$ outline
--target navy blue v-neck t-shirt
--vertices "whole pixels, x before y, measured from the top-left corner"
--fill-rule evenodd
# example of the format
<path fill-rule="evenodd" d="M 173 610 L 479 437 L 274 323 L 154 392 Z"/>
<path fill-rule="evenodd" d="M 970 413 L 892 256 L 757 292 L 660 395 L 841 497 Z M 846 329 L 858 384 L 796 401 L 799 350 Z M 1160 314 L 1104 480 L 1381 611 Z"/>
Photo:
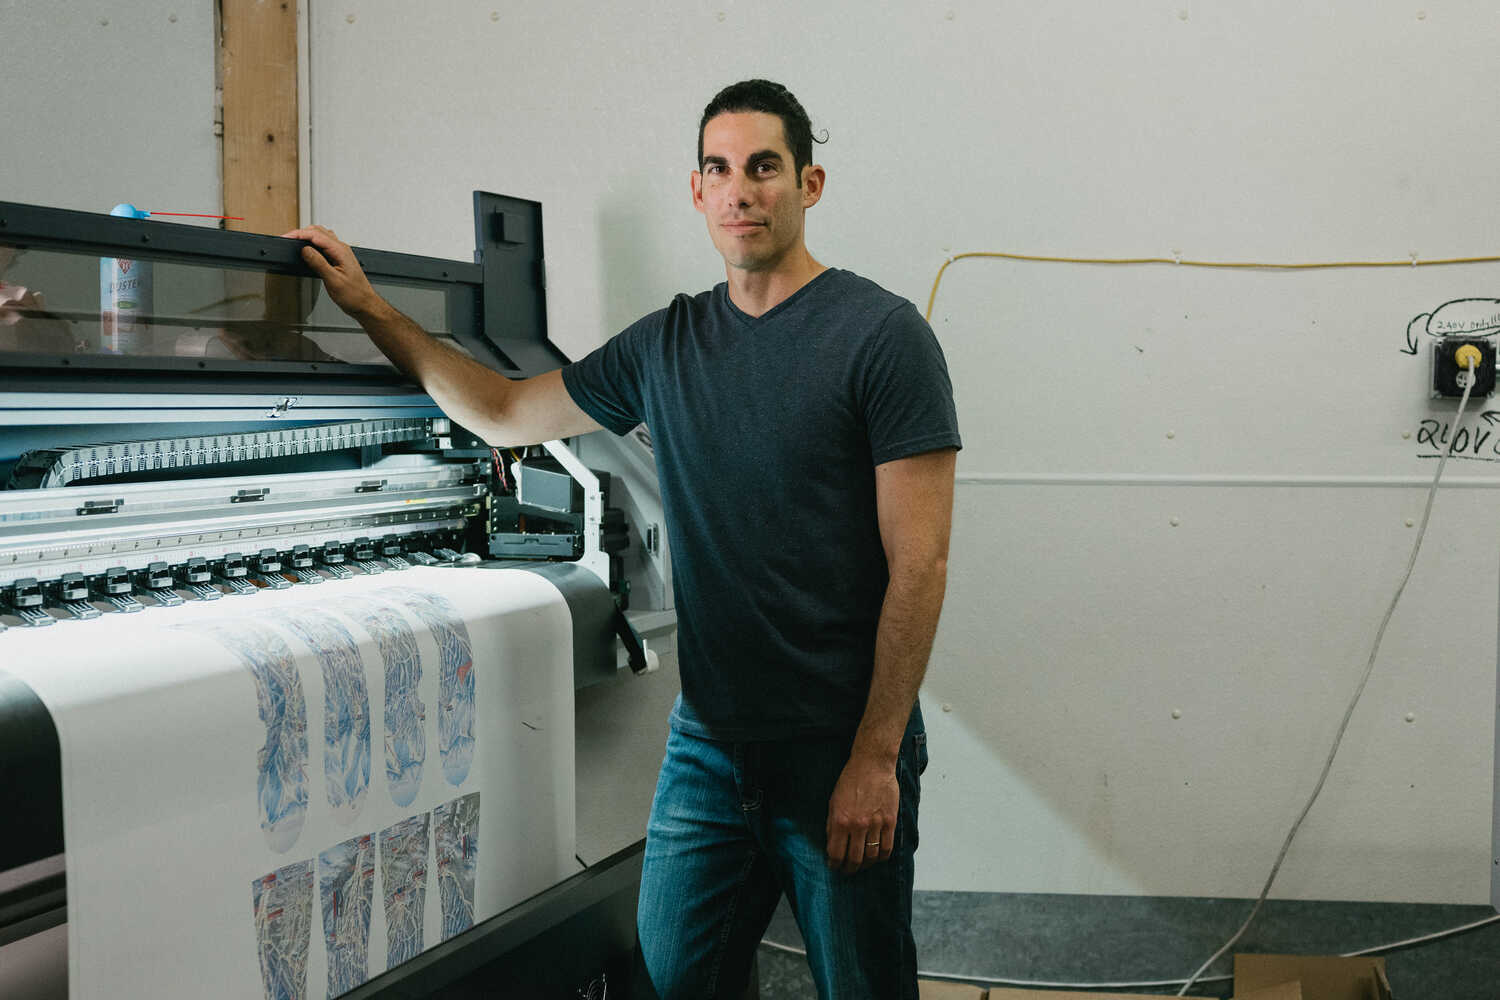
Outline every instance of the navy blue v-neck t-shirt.
<path fill-rule="evenodd" d="M 696 296 L 678 295 L 667 308 L 641 319 L 562 373 L 565 386 L 578 406 L 609 431 L 622 435 L 645 422 L 653 442 L 672 557 L 682 693 L 672 721 L 693 735 L 722 740 L 765 740 L 853 730 L 861 719 L 869 689 L 876 630 L 888 576 L 877 520 L 874 466 L 920 453 L 961 446 L 950 378 L 933 331 L 910 302 L 849 271 L 828 269 L 762 316 L 752 318 L 732 304 L 725 283 Z"/>

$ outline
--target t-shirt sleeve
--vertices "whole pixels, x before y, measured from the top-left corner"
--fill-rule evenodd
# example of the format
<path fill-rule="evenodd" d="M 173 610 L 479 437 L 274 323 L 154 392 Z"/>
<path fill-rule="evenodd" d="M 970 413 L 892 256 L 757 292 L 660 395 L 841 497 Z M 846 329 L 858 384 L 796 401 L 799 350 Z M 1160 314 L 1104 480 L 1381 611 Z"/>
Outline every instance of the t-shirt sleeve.
<path fill-rule="evenodd" d="M 617 435 L 623 435 L 645 421 L 645 405 L 643 383 L 643 352 L 654 336 L 659 337 L 663 328 L 664 312 L 645 317 L 615 336 L 582 359 L 564 367 L 561 372 L 564 385 L 575 403 L 596 422 Z"/>
<path fill-rule="evenodd" d="M 859 383 L 873 463 L 877 465 L 927 451 L 962 447 L 950 378 L 944 357 L 932 329 L 912 304 L 907 301 L 890 313 L 869 345 Z"/>

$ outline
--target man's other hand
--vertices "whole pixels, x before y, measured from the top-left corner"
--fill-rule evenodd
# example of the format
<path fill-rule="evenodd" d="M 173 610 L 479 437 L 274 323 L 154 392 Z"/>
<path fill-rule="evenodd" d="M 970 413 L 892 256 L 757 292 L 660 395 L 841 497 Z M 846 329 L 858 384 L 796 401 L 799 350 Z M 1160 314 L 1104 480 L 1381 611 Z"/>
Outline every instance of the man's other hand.
<path fill-rule="evenodd" d="M 888 762 L 861 754 L 850 758 L 839 778 L 830 801 L 826 830 L 828 839 L 826 850 L 829 866 L 848 874 L 852 874 L 889 858 L 892 854 L 900 797 L 894 758 Z"/>
<path fill-rule="evenodd" d="M 313 245 L 301 249 L 302 259 L 323 281 L 330 297 L 343 311 L 357 320 L 372 314 L 387 303 L 373 288 L 357 260 L 351 248 L 326 227 L 314 225 L 284 233 L 283 238 L 303 240 Z"/>

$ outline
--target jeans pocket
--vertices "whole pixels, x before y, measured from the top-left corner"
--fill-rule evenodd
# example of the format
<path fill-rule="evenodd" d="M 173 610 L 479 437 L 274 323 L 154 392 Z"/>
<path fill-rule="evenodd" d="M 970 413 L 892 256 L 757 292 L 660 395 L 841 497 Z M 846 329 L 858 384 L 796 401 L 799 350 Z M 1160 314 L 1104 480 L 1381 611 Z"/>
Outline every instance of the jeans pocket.
<path fill-rule="evenodd" d="M 918 776 L 924 773 L 929 762 L 929 757 L 927 743 L 927 736 L 925 731 L 918 731 L 912 735 L 913 747 L 913 755 Z"/>

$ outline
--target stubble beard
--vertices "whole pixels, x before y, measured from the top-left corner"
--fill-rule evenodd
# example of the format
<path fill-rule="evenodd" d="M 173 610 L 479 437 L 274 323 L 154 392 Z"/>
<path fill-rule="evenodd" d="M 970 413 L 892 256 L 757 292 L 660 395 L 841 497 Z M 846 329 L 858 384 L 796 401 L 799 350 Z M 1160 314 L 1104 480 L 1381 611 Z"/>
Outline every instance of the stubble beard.
<path fill-rule="evenodd" d="M 724 243 L 717 247 L 727 266 L 746 272 L 753 273 L 773 270 L 783 262 L 793 250 L 796 240 L 782 246 L 773 238 L 767 240 L 765 245 L 759 246 L 748 245 L 727 234 L 723 234 Z M 774 231 L 767 231 L 767 236 L 773 236 Z"/>

